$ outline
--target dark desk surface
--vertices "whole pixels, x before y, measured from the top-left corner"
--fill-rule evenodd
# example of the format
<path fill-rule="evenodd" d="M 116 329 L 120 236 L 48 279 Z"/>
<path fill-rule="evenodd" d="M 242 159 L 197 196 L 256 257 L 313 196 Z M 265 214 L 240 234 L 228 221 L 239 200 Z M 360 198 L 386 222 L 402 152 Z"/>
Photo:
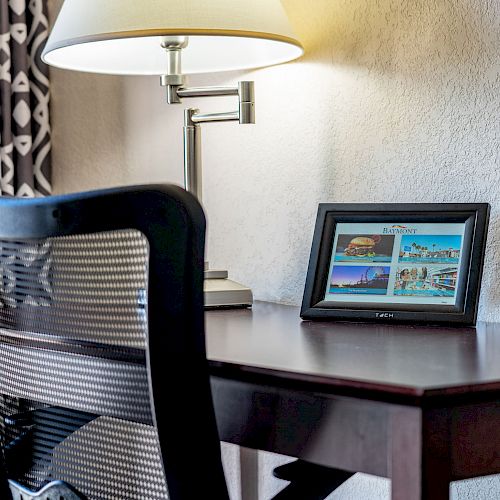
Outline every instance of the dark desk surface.
<path fill-rule="evenodd" d="M 211 311 L 206 316 L 208 354 L 219 435 L 222 440 L 249 448 L 265 450 L 352 472 L 363 472 L 391 478 L 392 500 L 449 500 L 449 481 L 500 473 L 500 324 L 480 324 L 477 329 L 465 328 L 461 329 L 316 322 L 300 322 L 299 308 L 267 303 L 255 303 L 253 310 Z"/>
<path fill-rule="evenodd" d="M 257 301 L 252 310 L 227 310 L 211 311 L 206 313 L 207 348 L 212 374 L 224 376 L 226 372 L 232 375 L 270 377 L 275 381 L 280 379 L 299 384 L 313 384 L 332 392 L 367 391 L 374 394 L 422 400 L 431 397 L 443 397 L 472 394 L 486 396 L 500 390 L 500 324 L 482 323 L 475 328 L 410 327 L 374 324 L 356 324 L 300 321 L 299 308 Z"/>

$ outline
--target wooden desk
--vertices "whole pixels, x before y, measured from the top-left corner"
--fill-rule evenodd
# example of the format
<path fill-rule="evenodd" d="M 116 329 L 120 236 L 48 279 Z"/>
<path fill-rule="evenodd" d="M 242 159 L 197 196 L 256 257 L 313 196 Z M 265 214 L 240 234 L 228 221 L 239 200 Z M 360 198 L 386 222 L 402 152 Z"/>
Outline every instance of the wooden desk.
<path fill-rule="evenodd" d="M 223 441 L 297 457 L 349 471 L 364 472 L 392 478 L 392 500 L 449 500 L 449 481 L 500 473 L 500 324 L 479 324 L 477 328 L 408 327 L 400 326 L 300 322 L 299 308 L 266 303 L 255 303 L 253 310 L 213 311 L 206 314 L 207 343 L 220 436 Z"/>

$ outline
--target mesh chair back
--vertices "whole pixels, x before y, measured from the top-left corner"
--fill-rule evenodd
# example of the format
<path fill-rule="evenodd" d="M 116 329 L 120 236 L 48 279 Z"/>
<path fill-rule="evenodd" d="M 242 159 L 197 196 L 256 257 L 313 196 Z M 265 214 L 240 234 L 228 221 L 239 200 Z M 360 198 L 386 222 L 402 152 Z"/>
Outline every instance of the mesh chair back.
<path fill-rule="evenodd" d="M 203 276 L 204 220 L 199 203 L 182 190 L 168 185 L 113 190 L 37 200 L 0 200 L 0 430 L 3 455 L 3 475 L 32 490 L 39 490 L 54 480 L 64 481 L 86 498 L 95 499 L 193 499 L 212 491 L 216 498 L 227 498 L 210 390 L 204 343 L 202 282 Z"/>

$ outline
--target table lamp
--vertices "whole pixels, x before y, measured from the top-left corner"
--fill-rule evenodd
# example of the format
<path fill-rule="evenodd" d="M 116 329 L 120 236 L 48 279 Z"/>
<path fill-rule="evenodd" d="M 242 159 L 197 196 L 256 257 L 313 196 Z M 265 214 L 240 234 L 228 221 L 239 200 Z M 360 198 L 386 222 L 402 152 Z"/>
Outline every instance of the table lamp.
<path fill-rule="evenodd" d="M 204 114 L 193 108 L 186 109 L 184 121 L 184 187 L 201 201 L 202 196 L 200 124 L 209 122 L 236 121 L 242 124 L 255 123 L 253 82 L 240 82 L 236 87 L 186 87 L 186 74 L 246 69 L 282 63 L 301 57 L 303 48 L 292 30 L 280 0 L 65 0 L 42 55 L 44 62 L 55 67 L 89 72 L 124 75 L 161 75 L 161 85 L 166 87 L 167 103 L 180 104 L 183 99 L 192 97 L 237 96 L 239 101 L 238 109 L 230 112 Z M 229 280 L 227 271 L 210 271 L 205 271 L 205 306 L 210 307 L 246 307 L 252 305 L 252 293 L 249 288 Z"/>

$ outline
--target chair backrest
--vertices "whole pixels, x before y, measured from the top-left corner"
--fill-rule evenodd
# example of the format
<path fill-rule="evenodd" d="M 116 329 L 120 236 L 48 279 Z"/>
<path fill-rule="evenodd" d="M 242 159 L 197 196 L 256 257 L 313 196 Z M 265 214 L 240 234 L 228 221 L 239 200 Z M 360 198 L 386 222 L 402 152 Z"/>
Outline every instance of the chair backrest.
<path fill-rule="evenodd" d="M 65 481 L 87 498 L 193 500 L 199 498 L 228 499 L 222 466 L 205 350 L 203 304 L 203 282 L 205 218 L 197 200 L 176 186 L 141 186 L 38 199 L 0 199 L 0 430 L 2 450 L 0 472 L 1 498 L 6 498 L 6 476 L 34 491 L 55 480 Z"/>

